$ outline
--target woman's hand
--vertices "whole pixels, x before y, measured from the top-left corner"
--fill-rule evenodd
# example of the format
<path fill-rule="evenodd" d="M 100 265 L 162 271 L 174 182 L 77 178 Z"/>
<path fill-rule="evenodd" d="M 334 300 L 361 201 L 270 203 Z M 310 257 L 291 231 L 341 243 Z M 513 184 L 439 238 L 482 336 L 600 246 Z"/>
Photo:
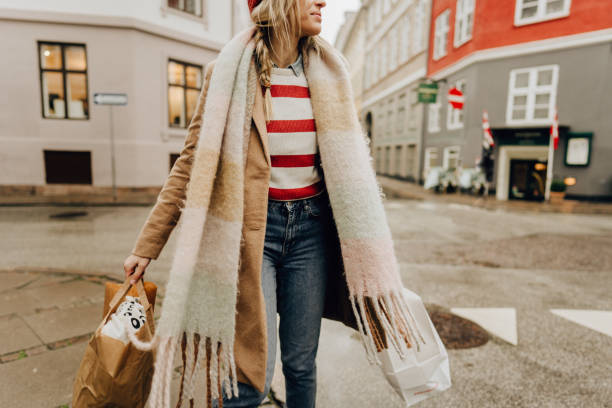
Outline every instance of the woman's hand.
<path fill-rule="evenodd" d="M 131 283 L 134 284 L 144 275 L 146 267 L 147 267 L 151 260 L 151 258 L 146 258 L 131 254 L 126 259 L 124 262 L 124 267 L 125 275 L 126 279 L 131 276 L 132 278 Z"/>

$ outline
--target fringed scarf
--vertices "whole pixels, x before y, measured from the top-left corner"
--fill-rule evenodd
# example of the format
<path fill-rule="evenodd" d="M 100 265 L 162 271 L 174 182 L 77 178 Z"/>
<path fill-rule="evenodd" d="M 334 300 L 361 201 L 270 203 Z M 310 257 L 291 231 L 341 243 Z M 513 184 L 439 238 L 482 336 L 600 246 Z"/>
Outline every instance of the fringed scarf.
<path fill-rule="evenodd" d="M 178 408 L 184 400 L 193 403 L 195 397 L 205 397 L 209 405 L 212 397 L 222 399 L 222 389 L 230 397 L 239 395 L 234 354 L 235 318 L 243 211 L 244 173 L 254 100 L 258 82 L 253 56 L 255 27 L 250 27 L 234 37 L 220 52 L 210 80 L 200 133 L 181 217 L 175 252 L 155 337 L 150 344 L 141 343 L 134 335 L 130 338 L 138 348 L 155 350 L 155 370 L 148 404 L 153 408 L 168 408 L 170 404 L 170 385 L 175 352 L 180 343 L 183 363 Z M 385 332 L 385 337 L 403 357 L 407 348 L 424 343 L 404 298 L 397 259 L 382 202 L 383 195 L 375 177 L 367 140 L 359 123 L 345 60 L 330 44 L 321 39 L 321 53 L 310 49 L 304 59 L 304 69 L 310 92 L 322 168 L 341 247 L 341 252 L 350 299 L 366 354 L 371 363 L 378 362 L 377 349 L 381 339 L 372 324 L 372 309 Z M 365 299 L 369 297 L 373 306 L 365 307 Z M 196 385 L 205 385 L 205 390 L 196 389 Z"/>

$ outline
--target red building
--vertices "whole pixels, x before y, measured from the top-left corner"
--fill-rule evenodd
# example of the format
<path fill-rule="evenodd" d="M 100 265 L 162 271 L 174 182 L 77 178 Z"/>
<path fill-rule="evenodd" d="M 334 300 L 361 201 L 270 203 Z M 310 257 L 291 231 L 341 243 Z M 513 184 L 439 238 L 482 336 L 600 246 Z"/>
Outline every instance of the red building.
<path fill-rule="evenodd" d="M 557 107 L 561 129 L 561 144 L 554 154 L 553 179 L 568 180 L 567 197 L 612 200 L 612 162 L 606 158 L 612 153 L 612 123 L 607 113 L 612 107 L 612 0 L 433 0 L 429 42 L 428 77 L 439 83 L 438 101 L 427 109 L 424 156 L 424 171 L 435 166 L 465 168 L 473 167 L 481 155 L 482 135 L 481 121 L 483 111 L 487 109 L 496 143 L 493 183 L 498 199 L 542 199 L 547 167 L 548 132 Z M 462 110 L 453 109 L 448 103 L 447 92 L 454 86 L 464 92 L 465 104 Z"/>

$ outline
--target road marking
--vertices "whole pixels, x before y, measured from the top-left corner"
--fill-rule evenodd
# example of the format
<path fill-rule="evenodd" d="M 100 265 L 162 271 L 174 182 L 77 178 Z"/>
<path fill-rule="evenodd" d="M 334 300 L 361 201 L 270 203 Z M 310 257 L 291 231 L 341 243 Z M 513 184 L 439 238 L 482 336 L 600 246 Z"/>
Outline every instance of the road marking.
<path fill-rule="evenodd" d="M 516 346 L 518 342 L 516 318 L 516 308 L 450 308 L 451 312 L 457 315 L 473 321 L 481 326 L 489 332 Z"/>
<path fill-rule="evenodd" d="M 612 311 L 596 310 L 585 310 L 563 309 L 549 309 L 552 313 L 578 324 L 612 337 Z"/>

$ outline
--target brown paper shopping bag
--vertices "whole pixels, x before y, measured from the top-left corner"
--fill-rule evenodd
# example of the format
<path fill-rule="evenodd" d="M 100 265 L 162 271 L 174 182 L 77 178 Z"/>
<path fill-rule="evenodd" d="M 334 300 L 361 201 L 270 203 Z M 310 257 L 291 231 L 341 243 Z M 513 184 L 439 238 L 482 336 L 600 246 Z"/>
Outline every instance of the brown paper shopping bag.
<path fill-rule="evenodd" d="M 109 304 L 109 308 L 102 321 L 90 339 L 74 381 L 72 408 L 112 407 L 139 408 L 144 407 L 149 394 L 153 375 L 154 351 L 141 351 L 134 347 L 131 342 L 125 344 L 121 341 L 101 334 L 101 329 L 132 287 L 129 276 L 116 292 Z M 138 279 L 135 285 L 139 300 L 143 306 L 146 317 L 146 323 L 135 333 L 138 339 L 149 342 L 153 337 L 154 331 L 153 308 L 147 297 L 142 279 Z"/>

